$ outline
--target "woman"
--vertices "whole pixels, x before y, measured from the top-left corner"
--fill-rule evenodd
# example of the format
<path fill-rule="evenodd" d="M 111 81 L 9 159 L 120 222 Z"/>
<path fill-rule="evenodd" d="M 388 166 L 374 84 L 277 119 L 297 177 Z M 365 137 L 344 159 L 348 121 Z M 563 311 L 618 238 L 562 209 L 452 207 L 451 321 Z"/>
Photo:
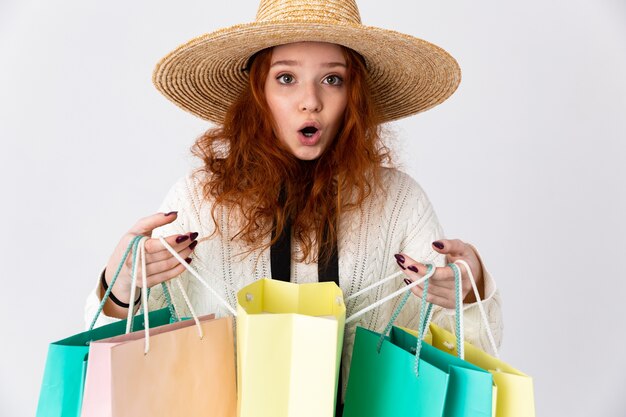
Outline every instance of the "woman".
<path fill-rule="evenodd" d="M 459 240 L 445 240 L 428 198 L 414 180 L 390 166 L 389 155 L 379 136 L 379 124 L 420 112 L 440 103 L 453 93 L 461 77 L 456 61 L 440 48 L 410 36 L 361 25 L 356 4 L 351 0 L 282 1 L 262 0 L 256 22 L 225 29 L 190 41 L 160 61 L 153 78 L 160 91 L 182 108 L 219 125 L 197 140 L 193 152 L 203 160 L 203 167 L 177 183 L 166 197 L 161 212 L 140 220 L 120 241 L 87 304 L 86 317 L 90 321 L 130 239 L 135 235 L 162 236 L 188 262 L 195 266 L 233 306 L 237 289 L 257 279 L 270 276 L 300 283 L 335 279 L 347 296 L 401 269 L 406 273 L 405 282 L 391 281 L 346 305 L 348 316 L 425 274 L 424 261 L 439 265 L 429 285 L 428 300 L 437 305 L 432 321 L 450 329 L 453 318 L 446 309 L 454 307 L 454 279 L 447 262 L 463 259 L 471 266 L 499 344 L 501 329 L 499 296 L 475 249 Z M 225 313 L 225 309 L 185 271 L 155 237 L 146 242 L 148 286 L 152 287 L 180 275 L 197 313 Z M 467 277 L 462 276 L 467 340 L 489 351 L 486 336 Z M 101 322 L 126 316 L 131 286 L 128 261 L 106 305 Z M 361 317 L 357 324 L 380 332 L 386 326 L 395 305 L 392 301 Z M 413 296 L 396 322 L 402 326 L 417 328 L 419 298 Z M 344 377 L 349 364 L 355 324 L 347 326 L 344 349 Z M 150 309 L 161 308 L 165 300 L 159 286 L 155 286 Z M 413 290 L 420 297 L 420 286 Z"/>

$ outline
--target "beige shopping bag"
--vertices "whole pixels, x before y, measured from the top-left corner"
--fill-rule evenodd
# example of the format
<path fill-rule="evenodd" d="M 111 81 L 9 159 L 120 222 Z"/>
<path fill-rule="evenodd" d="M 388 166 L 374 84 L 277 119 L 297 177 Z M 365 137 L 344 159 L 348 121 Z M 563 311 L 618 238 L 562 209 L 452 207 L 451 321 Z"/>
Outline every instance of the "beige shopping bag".
<path fill-rule="evenodd" d="M 217 319 L 212 315 L 197 317 L 182 286 L 177 282 L 194 319 L 174 323 L 150 329 L 148 311 L 144 310 L 145 330 L 92 342 L 90 346 L 82 409 L 82 417 L 149 417 L 194 416 L 236 417 L 236 381 L 232 316 Z M 143 286 L 147 289 L 145 271 L 145 252 L 143 239 L 139 245 L 143 260 Z M 143 305 L 147 306 L 147 291 L 143 291 Z M 128 311 L 134 311 L 132 303 L 135 294 L 131 294 L 131 305 Z"/>
<path fill-rule="evenodd" d="M 150 331 L 150 350 L 144 354 L 145 339 L 142 331 L 93 342 L 90 348 L 82 411 L 82 417 L 201 416 L 232 417 L 236 416 L 236 391 L 233 325 L 231 316 L 215 320 L 212 315 L 199 318 L 203 335 L 200 339 L 194 320 L 188 320 L 159 327 Z"/>

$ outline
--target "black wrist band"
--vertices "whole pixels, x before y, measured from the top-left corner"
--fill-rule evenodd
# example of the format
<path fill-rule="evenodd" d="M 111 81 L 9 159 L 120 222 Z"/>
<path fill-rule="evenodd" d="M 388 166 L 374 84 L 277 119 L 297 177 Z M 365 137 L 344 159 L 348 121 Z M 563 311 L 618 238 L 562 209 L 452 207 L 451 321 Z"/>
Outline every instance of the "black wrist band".
<path fill-rule="evenodd" d="M 112 291 L 108 294 L 112 302 L 120 307 L 128 309 L 130 306 L 130 304 L 122 302 L 116 297 L 114 295 Z M 102 271 L 101 278 L 101 284 L 105 292 L 108 290 L 108 286 L 106 282 L 105 275 L 105 273 L 106 269 Z M 141 290 L 140 288 L 139 295 L 139 296 L 135 302 L 135 306 L 139 304 L 141 300 Z"/>

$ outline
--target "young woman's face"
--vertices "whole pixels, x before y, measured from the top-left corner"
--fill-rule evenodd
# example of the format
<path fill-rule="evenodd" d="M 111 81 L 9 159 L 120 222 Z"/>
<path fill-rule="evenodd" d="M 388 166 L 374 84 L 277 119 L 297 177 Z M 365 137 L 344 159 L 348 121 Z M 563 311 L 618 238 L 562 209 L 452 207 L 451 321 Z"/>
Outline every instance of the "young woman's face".
<path fill-rule="evenodd" d="M 347 101 L 347 88 L 344 82 L 346 75 L 346 61 L 340 47 L 334 44 L 313 42 L 300 42 L 273 47 L 270 69 L 265 84 L 265 95 L 276 124 L 276 136 L 290 151 L 293 155 L 302 160 L 313 160 L 319 157 L 334 139 L 341 125 Z"/>

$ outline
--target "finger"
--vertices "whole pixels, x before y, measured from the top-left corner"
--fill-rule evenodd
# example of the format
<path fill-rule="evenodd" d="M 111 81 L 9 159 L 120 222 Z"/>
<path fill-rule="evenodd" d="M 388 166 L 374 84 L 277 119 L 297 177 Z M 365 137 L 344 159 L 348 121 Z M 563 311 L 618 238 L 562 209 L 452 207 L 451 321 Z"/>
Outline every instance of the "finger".
<path fill-rule="evenodd" d="M 447 266 L 443 267 L 437 267 L 430 282 L 436 282 L 439 284 L 444 285 L 445 282 L 451 283 L 454 285 L 455 278 L 454 271 L 451 267 Z"/>
<path fill-rule="evenodd" d="M 455 308 L 455 304 L 454 299 L 451 300 L 447 297 L 443 297 L 432 294 L 429 292 L 427 295 L 427 302 L 440 306 L 444 308 L 449 309 Z"/>
<path fill-rule="evenodd" d="M 431 287 L 429 284 L 426 301 L 446 308 L 454 308 L 455 305 L 454 296 L 451 297 L 449 293 L 441 292 L 435 292 Z M 414 295 L 421 299 L 423 296 L 423 285 L 419 285 L 411 289 Z M 406 279 L 405 283 L 410 283 L 410 279 Z"/>
<path fill-rule="evenodd" d="M 148 277 L 147 282 L 148 286 L 152 287 L 161 283 L 172 279 L 177 277 L 185 271 L 186 269 L 182 264 L 178 263 L 177 266 L 171 269 L 157 273 Z M 141 286 L 141 282 L 137 282 L 138 286 Z"/>
<path fill-rule="evenodd" d="M 146 272 L 148 276 L 155 275 L 162 273 L 177 267 L 181 263 L 175 257 L 170 254 L 170 257 L 166 259 L 151 263 L 146 265 Z M 179 253 L 182 259 L 186 261 L 187 263 L 191 263 L 192 259 L 188 256 L 191 254 L 191 250 L 188 248 Z"/>
<path fill-rule="evenodd" d="M 133 225 L 129 231 L 130 234 L 137 235 L 142 235 L 147 236 L 151 234 L 152 230 L 159 227 L 172 222 L 177 219 L 177 212 L 175 211 L 165 213 L 157 213 L 150 216 L 145 217 L 141 219 L 134 225 Z"/>
<path fill-rule="evenodd" d="M 420 275 L 420 277 L 426 274 L 428 267 L 424 264 L 416 261 L 409 256 L 403 253 L 394 255 L 394 256 L 398 265 L 404 272 L 408 277 L 415 277 L 416 275 Z"/>
<path fill-rule="evenodd" d="M 450 290 L 449 296 L 452 303 L 455 303 L 456 293 L 456 281 L 452 267 L 445 266 L 447 267 L 438 269 L 435 275 L 431 281 L 431 284 Z M 463 301 L 471 290 L 471 284 L 464 268 L 460 268 L 460 282 Z"/>
<path fill-rule="evenodd" d="M 455 290 L 454 286 L 450 287 L 438 285 L 429 282 L 428 289 L 428 293 L 440 297 L 447 298 L 454 297 L 454 290 Z M 416 286 L 422 292 L 424 288 L 424 283 L 421 283 Z M 409 283 L 414 282 L 409 279 L 407 279 Z"/>
<path fill-rule="evenodd" d="M 454 296 L 454 292 L 455 286 L 453 273 L 451 267 L 438 267 L 429 281 L 429 287 L 428 292 L 433 294 L 434 297 L 449 299 L 450 295 Z M 414 261 L 411 257 L 405 254 L 399 254 L 395 256 L 398 264 L 402 269 L 407 278 L 404 283 L 409 284 L 424 277 L 428 270 L 428 266 L 419 262 Z M 423 283 L 412 289 L 415 294 L 421 297 L 424 285 Z"/>
<path fill-rule="evenodd" d="M 415 281 L 425 276 L 428 270 L 428 266 L 420 262 L 415 261 L 409 256 L 403 253 L 395 255 L 396 261 L 403 270 L 406 276 Z M 430 280 L 432 282 L 437 281 L 437 284 L 447 288 L 454 288 L 454 274 L 451 268 L 446 266 L 447 267 L 436 267 L 433 275 Z"/>
<path fill-rule="evenodd" d="M 439 274 L 441 275 L 437 278 L 434 276 L 429 279 L 429 292 L 431 288 L 440 292 L 446 291 L 450 291 L 455 289 L 455 282 L 453 278 L 449 278 L 446 271 L 443 271 L 445 275 Z M 417 281 L 424 277 L 427 274 L 424 272 L 418 272 L 416 273 L 411 270 L 414 265 L 409 265 L 405 271 L 404 270 L 405 274 L 411 282 Z M 423 288 L 424 282 L 417 285 L 421 288 Z M 422 271 L 427 271 L 426 267 L 422 267 Z M 445 268 L 437 268 L 437 270 L 441 269 L 443 270 Z"/>
<path fill-rule="evenodd" d="M 433 248 L 439 253 L 457 257 L 464 256 L 468 254 L 469 246 L 462 241 L 458 239 L 453 239 L 449 240 L 445 239 L 441 239 L 432 243 Z"/>
<path fill-rule="evenodd" d="M 172 235 L 164 238 L 168 245 L 177 252 L 185 249 L 191 246 L 193 250 L 197 244 L 198 232 L 192 232 L 190 233 L 176 235 Z M 153 238 L 146 241 L 146 254 L 154 257 L 153 260 L 159 260 L 167 258 L 172 255 L 169 251 L 161 242 L 159 238 Z"/>
<path fill-rule="evenodd" d="M 437 267 L 430 280 L 428 292 L 438 305 L 445 306 L 452 306 L 447 308 L 452 308 L 455 304 L 455 294 L 456 288 L 454 270 L 448 266 L 443 267 Z M 409 280 L 404 282 L 408 285 L 412 282 L 418 280 L 426 275 L 428 269 L 427 265 L 415 261 L 408 255 L 403 253 L 395 255 L 397 262 Z M 468 279 L 465 275 L 463 267 L 461 269 L 461 277 L 462 295 L 464 299 L 471 287 Z M 422 297 L 423 284 L 420 284 L 411 290 L 418 297 Z"/>

